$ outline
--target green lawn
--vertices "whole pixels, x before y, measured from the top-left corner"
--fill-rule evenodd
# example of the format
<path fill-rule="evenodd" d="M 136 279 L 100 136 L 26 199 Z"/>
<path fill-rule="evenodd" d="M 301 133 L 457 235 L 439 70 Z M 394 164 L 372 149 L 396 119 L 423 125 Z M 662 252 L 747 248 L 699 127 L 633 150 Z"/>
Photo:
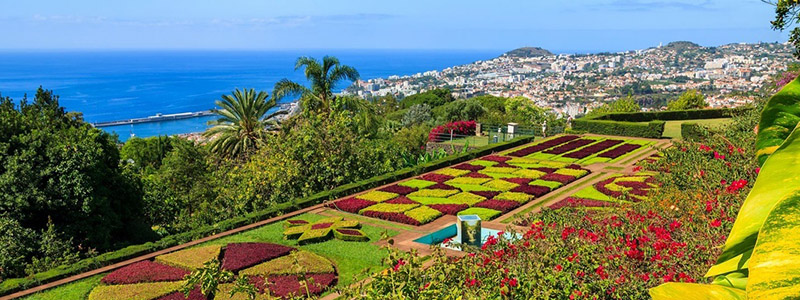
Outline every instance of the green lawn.
<path fill-rule="evenodd" d="M 681 137 L 681 124 L 686 122 L 695 123 L 706 126 L 712 128 L 717 128 L 725 125 L 731 122 L 731 118 L 719 118 L 715 119 L 709 119 L 689 120 L 667 121 L 666 122 L 663 135 L 665 137 L 680 139 Z"/>
<path fill-rule="evenodd" d="M 334 239 L 320 243 L 298 246 L 295 240 L 283 240 L 283 221 L 264 226 L 234 235 L 207 242 L 198 246 L 233 243 L 238 242 L 268 242 L 286 245 L 313 252 L 331 259 L 336 265 L 339 275 L 339 284 L 349 284 L 381 269 L 381 261 L 386 253 L 378 246 L 373 244 L 379 240 L 384 232 L 390 236 L 398 235 L 397 231 L 366 225 L 362 225 L 362 231 L 370 237 L 370 242 L 347 242 Z M 73 299 L 86 299 L 90 291 L 98 284 L 105 274 L 102 274 L 64 285 L 23 298 L 27 300 L 50 300 Z M 301 219 L 310 221 L 321 220 L 323 216 L 311 214 L 304 214 L 291 219 Z M 362 272 L 368 268 L 368 272 Z"/>

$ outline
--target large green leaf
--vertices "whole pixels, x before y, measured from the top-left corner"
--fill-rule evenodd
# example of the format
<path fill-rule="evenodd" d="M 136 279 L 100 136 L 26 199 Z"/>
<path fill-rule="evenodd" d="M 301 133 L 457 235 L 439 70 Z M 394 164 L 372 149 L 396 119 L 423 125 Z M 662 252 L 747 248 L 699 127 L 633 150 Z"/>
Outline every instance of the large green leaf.
<path fill-rule="evenodd" d="M 721 275 L 746 269 L 760 230 L 769 213 L 778 201 L 794 191 L 800 184 L 800 172 L 795 172 L 791 169 L 786 169 L 796 166 L 800 166 L 800 130 L 795 129 L 782 145 L 771 155 L 762 168 L 754 186 L 741 208 L 730 234 L 727 239 L 717 263 L 707 272 L 706 276 L 712 276 Z"/>
<path fill-rule="evenodd" d="M 800 121 L 800 78 L 797 78 L 785 86 L 779 92 L 772 96 L 766 105 L 762 113 L 759 125 L 759 130 L 756 143 L 757 152 L 756 156 L 762 166 L 766 160 L 785 140 Z"/>
<path fill-rule="evenodd" d="M 681 283 L 669 282 L 650 289 L 649 292 L 653 300 L 673 300 L 677 299 L 684 300 L 743 300 L 747 299 L 744 291 L 742 290 L 719 285 L 712 285 L 688 283 Z"/>
<path fill-rule="evenodd" d="M 797 190 L 780 201 L 769 214 L 759 233 L 758 240 L 749 265 L 750 276 L 747 286 L 747 294 L 750 299 L 800 299 L 800 233 L 800 186 L 794 186 Z"/>

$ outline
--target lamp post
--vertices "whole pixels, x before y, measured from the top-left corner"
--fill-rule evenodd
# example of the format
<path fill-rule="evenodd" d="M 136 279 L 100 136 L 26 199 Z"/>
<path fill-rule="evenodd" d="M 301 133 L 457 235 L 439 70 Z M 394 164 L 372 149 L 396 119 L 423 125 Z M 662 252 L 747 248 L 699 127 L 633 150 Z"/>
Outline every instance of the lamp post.
<path fill-rule="evenodd" d="M 547 120 L 543 121 L 542 126 L 542 133 L 543 137 L 547 138 L 546 134 L 547 124 L 546 126 L 546 121 Z"/>

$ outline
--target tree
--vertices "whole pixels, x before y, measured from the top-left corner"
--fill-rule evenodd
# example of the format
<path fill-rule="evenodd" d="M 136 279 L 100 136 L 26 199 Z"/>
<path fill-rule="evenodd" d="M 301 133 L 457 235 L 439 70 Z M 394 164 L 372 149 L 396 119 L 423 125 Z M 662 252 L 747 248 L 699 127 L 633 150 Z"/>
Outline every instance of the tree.
<path fill-rule="evenodd" d="M 508 99 L 505 103 L 505 110 L 512 120 L 519 123 L 534 124 L 540 124 L 546 120 L 547 112 L 546 110 L 534 104 L 532 100 L 521 96 Z"/>
<path fill-rule="evenodd" d="M 771 23 L 773 29 L 782 31 L 796 23 L 800 20 L 800 2 L 793 0 L 761 0 L 764 2 L 775 6 L 776 17 Z M 791 30 L 789 37 L 789 41 L 795 48 L 794 55 L 796 58 L 800 58 L 800 27 L 796 27 Z"/>
<path fill-rule="evenodd" d="M 47 228 L 50 220 L 56 230 L 67 239 L 72 239 L 75 244 L 102 249 L 109 249 L 118 244 L 142 241 L 150 237 L 151 230 L 142 223 L 141 191 L 134 178 L 128 177 L 120 166 L 120 157 L 116 137 L 93 127 L 82 120 L 80 114 L 68 113 L 59 104 L 58 97 L 50 91 L 39 88 L 32 104 L 23 99 L 17 106 L 9 97 L 0 100 L 0 182 L 0 216 L 11 218 L 21 226 L 39 232 Z"/>
<path fill-rule="evenodd" d="M 410 107 L 406 112 L 401 121 L 402 126 L 407 127 L 427 122 L 432 119 L 431 107 L 427 104 L 417 104 Z"/>
<path fill-rule="evenodd" d="M 447 103 L 433 109 L 433 112 L 436 117 L 437 122 L 442 123 L 463 120 L 476 120 L 481 117 L 486 113 L 486 109 L 482 106 L 480 102 L 474 99 L 469 99 L 465 100 L 459 100 Z"/>
<path fill-rule="evenodd" d="M 268 128 L 276 128 L 278 124 L 276 117 L 287 113 L 281 110 L 268 113 L 276 108 L 277 102 L 275 98 L 267 100 L 268 94 L 263 91 L 256 93 L 254 89 L 246 90 L 235 89 L 231 95 L 223 95 L 221 100 L 215 102 L 219 108 L 212 110 L 220 118 L 208 122 L 212 127 L 205 131 L 203 135 L 213 139 L 210 144 L 211 151 L 228 158 L 244 155 L 257 149 L 259 140 L 263 138 Z"/>
<path fill-rule="evenodd" d="M 130 139 L 120 148 L 120 155 L 122 160 L 131 162 L 138 170 L 157 169 L 161 166 L 161 162 L 166 155 L 172 150 L 172 138 L 165 136 L 159 136 L 155 137 L 142 138 L 136 137 Z"/>
<path fill-rule="evenodd" d="M 701 109 L 707 107 L 708 105 L 703 94 L 696 90 L 687 90 L 677 99 L 668 103 L 668 110 L 678 110 L 697 109 Z"/>
<path fill-rule="evenodd" d="M 400 102 L 402 108 L 409 108 L 414 105 L 419 104 L 427 104 L 434 108 L 447 104 L 456 100 L 449 89 L 434 89 L 428 91 L 412 95 L 405 98 Z"/>
<path fill-rule="evenodd" d="M 642 109 L 630 93 L 627 97 L 621 98 L 611 103 L 607 103 L 600 106 L 587 113 L 587 117 L 595 116 L 602 114 L 622 112 L 638 112 Z"/>
<path fill-rule="evenodd" d="M 337 84 L 343 80 L 356 81 L 360 76 L 357 70 L 352 67 L 346 65 L 342 65 L 337 58 L 330 56 L 325 56 L 321 62 L 313 58 L 305 57 L 298 58 L 295 66 L 295 70 L 304 68 L 305 77 L 310 82 L 310 87 L 305 87 L 302 85 L 285 78 L 276 83 L 273 90 L 273 99 L 280 100 L 288 96 L 300 96 L 300 103 L 305 112 L 318 111 L 330 112 L 332 103 L 335 98 L 333 94 L 333 90 Z"/>

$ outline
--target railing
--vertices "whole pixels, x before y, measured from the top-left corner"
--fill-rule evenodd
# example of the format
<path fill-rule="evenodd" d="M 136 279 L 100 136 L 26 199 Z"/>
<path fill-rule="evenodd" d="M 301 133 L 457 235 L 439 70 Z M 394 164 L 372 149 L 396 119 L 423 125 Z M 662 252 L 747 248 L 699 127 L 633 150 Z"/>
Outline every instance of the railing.
<path fill-rule="evenodd" d="M 509 133 L 509 126 L 505 124 L 503 125 L 487 125 L 481 124 L 480 129 L 480 134 L 475 134 L 467 135 L 450 132 L 439 133 L 429 137 L 429 143 L 428 151 L 437 148 L 442 148 L 449 152 L 452 148 L 458 150 L 466 146 L 470 148 L 474 148 L 508 141 L 518 137 L 526 137 L 533 136 L 542 137 L 542 127 L 532 126 L 523 126 L 515 125 L 513 133 Z M 565 127 L 546 127 L 547 137 L 564 132 Z M 435 147 L 430 146 L 435 145 Z"/>

